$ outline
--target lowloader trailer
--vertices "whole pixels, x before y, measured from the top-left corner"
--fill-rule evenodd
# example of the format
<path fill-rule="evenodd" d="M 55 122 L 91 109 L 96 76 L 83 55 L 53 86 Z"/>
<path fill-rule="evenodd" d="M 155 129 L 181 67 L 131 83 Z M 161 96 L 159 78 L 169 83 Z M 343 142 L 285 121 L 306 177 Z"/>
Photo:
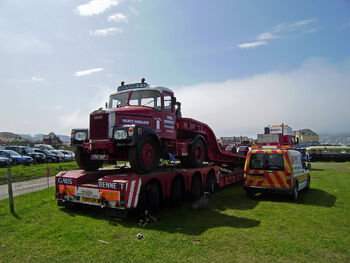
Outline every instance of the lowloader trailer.
<path fill-rule="evenodd" d="M 67 171 L 63 171 L 56 175 L 56 198 L 58 201 L 58 205 L 69 207 L 79 204 L 91 205 L 106 208 L 114 214 L 121 217 L 125 217 L 130 210 L 139 209 L 142 211 L 148 210 L 157 213 L 162 202 L 169 202 L 175 206 L 179 206 L 184 199 L 197 200 L 202 196 L 204 191 L 213 193 L 215 189 L 243 180 L 243 166 L 233 168 L 229 166 L 221 166 L 206 164 L 202 167 L 196 168 L 182 168 L 178 166 L 172 166 L 160 167 L 157 171 L 148 174 L 140 175 L 135 173 L 129 168 L 122 167 L 116 168 L 103 168 L 96 171 L 87 171 L 81 170 Z"/>

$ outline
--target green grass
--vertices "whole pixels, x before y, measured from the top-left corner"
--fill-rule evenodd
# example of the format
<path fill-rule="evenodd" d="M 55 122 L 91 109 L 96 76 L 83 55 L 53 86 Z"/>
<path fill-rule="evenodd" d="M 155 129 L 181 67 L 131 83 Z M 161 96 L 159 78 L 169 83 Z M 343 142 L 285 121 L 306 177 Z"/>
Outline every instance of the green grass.
<path fill-rule="evenodd" d="M 47 175 L 47 167 L 51 168 L 50 169 L 50 175 L 56 175 L 60 170 L 60 165 L 62 168 L 62 170 L 69 170 L 78 169 L 76 162 L 69 162 L 65 163 L 60 163 L 40 164 L 27 166 L 25 165 L 20 165 L 11 167 L 11 177 L 13 182 L 23 181 L 35 178 L 46 177 Z M 7 168 L 0 168 L 0 184 L 7 184 Z"/>
<path fill-rule="evenodd" d="M 128 220 L 120 221 L 107 216 L 98 209 L 80 209 L 71 211 L 57 206 L 53 188 L 30 194 L 15 197 L 15 205 L 16 215 L 9 214 L 8 199 L 0 201 L 0 262 L 147 262 L 151 261 L 156 262 L 350 262 L 350 163 L 313 163 L 311 191 L 300 194 L 300 200 L 294 203 L 284 196 L 265 195 L 247 199 L 241 185 L 228 186 L 220 190 L 213 195 L 207 208 L 201 211 L 189 211 L 190 204 L 186 203 L 180 208 L 164 208 L 160 214 L 161 222 L 149 224 L 144 228 L 137 226 L 137 218 L 133 217 Z M 136 240 L 137 233 L 143 233 L 144 239 Z"/>

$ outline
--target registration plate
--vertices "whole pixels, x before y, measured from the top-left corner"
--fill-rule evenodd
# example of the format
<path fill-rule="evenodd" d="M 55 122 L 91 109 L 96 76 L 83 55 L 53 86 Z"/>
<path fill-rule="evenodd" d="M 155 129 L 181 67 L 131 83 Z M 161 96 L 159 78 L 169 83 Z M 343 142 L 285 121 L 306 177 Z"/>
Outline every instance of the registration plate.
<path fill-rule="evenodd" d="M 256 176 L 255 178 L 258 180 L 261 180 L 265 177 L 261 176 Z"/>
<path fill-rule="evenodd" d="M 80 197 L 82 198 L 81 201 L 87 203 L 97 204 L 100 202 L 98 202 L 99 200 L 95 198 L 85 197 Z"/>
<path fill-rule="evenodd" d="M 91 159 L 94 160 L 107 160 L 108 158 L 108 156 L 106 155 L 91 155 Z"/>

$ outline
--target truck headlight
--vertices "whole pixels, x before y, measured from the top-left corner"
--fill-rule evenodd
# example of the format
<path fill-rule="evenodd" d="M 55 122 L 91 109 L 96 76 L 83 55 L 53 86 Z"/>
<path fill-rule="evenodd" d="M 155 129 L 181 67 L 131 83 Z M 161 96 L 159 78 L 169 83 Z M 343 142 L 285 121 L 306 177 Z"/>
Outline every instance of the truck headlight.
<path fill-rule="evenodd" d="M 74 135 L 74 139 L 78 141 L 85 141 L 87 137 L 87 133 L 83 131 L 78 131 L 80 132 L 76 132 Z"/>
<path fill-rule="evenodd" d="M 114 139 L 119 140 L 123 140 L 127 138 L 127 131 L 123 130 L 116 130 L 114 133 Z"/>

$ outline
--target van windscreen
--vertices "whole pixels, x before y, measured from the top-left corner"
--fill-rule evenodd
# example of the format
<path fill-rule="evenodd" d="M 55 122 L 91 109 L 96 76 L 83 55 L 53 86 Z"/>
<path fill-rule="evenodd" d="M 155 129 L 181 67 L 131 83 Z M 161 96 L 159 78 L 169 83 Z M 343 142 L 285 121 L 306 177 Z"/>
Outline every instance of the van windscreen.
<path fill-rule="evenodd" d="M 283 156 L 282 154 L 278 154 L 258 153 L 252 153 L 250 157 L 249 168 L 249 169 L 258 170 L 273 170 L 280 171 L 284 170 L 284 163 Z"/>

